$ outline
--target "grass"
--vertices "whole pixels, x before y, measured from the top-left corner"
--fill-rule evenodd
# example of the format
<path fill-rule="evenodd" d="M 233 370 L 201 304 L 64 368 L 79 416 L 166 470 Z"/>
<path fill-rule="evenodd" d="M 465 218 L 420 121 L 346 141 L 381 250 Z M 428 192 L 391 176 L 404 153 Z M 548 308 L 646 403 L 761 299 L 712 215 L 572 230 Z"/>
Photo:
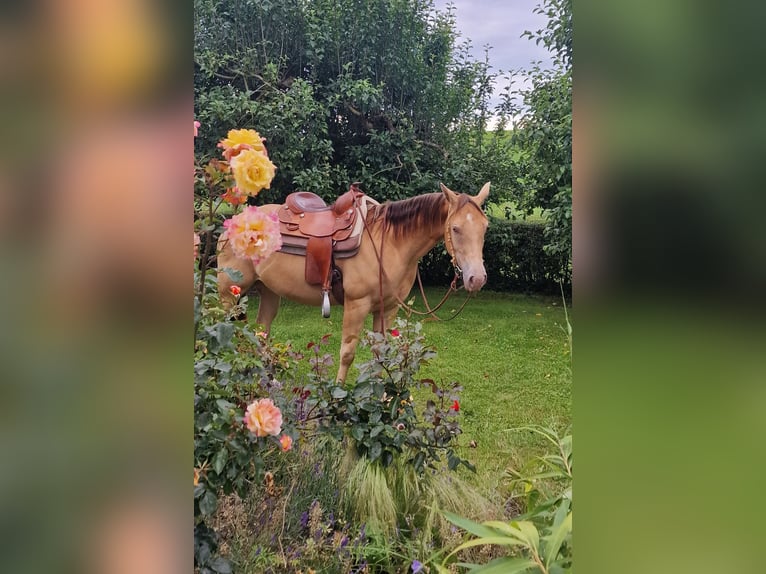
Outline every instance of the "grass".
<path fill-rule="evenodd" d="M 512 464 L 518 465 L 547 448 L 542 439 L 532 433 L 504 432 L 509 428 L 535 424 L 563 427 L 571 423 L 571 370 L 564 312 L 561 299 L 482 291 L 470 301 L 460 316 L 449 322 L 425 322 L 424 327 L 427 342 L 436 348 L 438 356 L 421 372 L 421 376 L 447 382 L 458 381 L 465 387 L 460 400 L 461 423 L 464 433 L 460 440 L 459 454 L 477 465 L 477 475 L 468 479 L 489 491 L 501 484 L 503 470 Z M 334 307 L 330 319 L 322 319 L 319 308 L 307 307 L 283 300 L 279 314 L 272 327 L 272 339 L 282 342 L 291 341 L 296 349 L 306 349 L 306 344 L 332 332 L 327 350 L 337 359 L 342 329 L 342 308 Z M 430 287 L 426 292 L 432 305 L 440 299 L 445 290 Z M 464 295 L 461 291 L 441 310 L 445 313 L 459 306 Z M 359 347 L 356 361 L 369 359 L 367 350 Z M 249 316 L 253 321 L 256 314 L 257 298 L 253 296 Z M 424 390 L 414 396 L 422 404 L 426 396 Z M 352 366 L 348 380 L 353 380 L 356 374 Z M 371 329 L 371 317 L 367 318 L 365 329 Z M 476 448 L 468 446 L 475 440 Z"/>
<path fill-rule="evenodd" d="M 506 218 L 506 208 L 510 208 L 511 214 L 515 216 L 517 221 L 525 221 L 533 223 L 543 223 L 547 220 L 547 216 L 541 208 L 535 208 L 532 213 L 525 218 L 523 212 L 517 208 L 513 202 L 494 203 L 490 202 L 487 206 L 486 210 L 489 215 L 499 218 Z"/>

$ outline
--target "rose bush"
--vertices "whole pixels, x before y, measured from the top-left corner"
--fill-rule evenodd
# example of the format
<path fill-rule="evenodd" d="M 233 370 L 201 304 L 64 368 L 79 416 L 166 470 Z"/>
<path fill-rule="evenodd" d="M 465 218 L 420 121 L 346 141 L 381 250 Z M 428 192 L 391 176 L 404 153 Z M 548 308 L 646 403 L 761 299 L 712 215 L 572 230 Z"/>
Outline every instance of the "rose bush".
<path fill-rule="evenodd" d="M 422 473 L 426 467 L 471 465 L 454 454 L 454 444 L 459 434 L 457 398 L 459 384 L 440 389 L 434 381 L 417 379 L 418 368 L 436 353 L 424 343 L 420 325 L 401 321 L 386 334 L 368 332 L 364 343 L 372 352 L 372 360 L 360 364 L 357 383 L 345 389 L 334 381 L 332 356 L 322 351 L 330 335 L 308 346 L 308 358 L 285 345 L 270 342 L 266 335 L 230 318 L 248 307 L 248 297 L 236 283 L 229 290 L 238 299 L 236 307 L 227 314 L 221 307 L 215 277 L 211 272 L 217 239 L 224 233 L 236 255 L 261 263 L 281 246 L 277 217 L 251 205 L 238 208 L 248 198 L 268 187 L 275 173 L 262 140 L 255 130 L 231 130 L 219 146 L 225 159 L 212 158 L 203 166 L 195 166 L 194 454 L 195 565 L 201 574 L 231 572 L 231 565 L 217 553 L 218 535 L 211 525 L 221 497 L 233 493 L 245 498 L 266 475 L 278 481 L 277 469 L 298 451 L 305 455 L 317 433 L 325 433 L 341 441 L 351 441 L 358 453 L 373 464 L 387 466 L 400 455 Z M 421 385 L 434 393 L 418 415 L 410 390 Z M 224 201 L 233 205 L 236 212 L 227 219 L 218 212 Z M 298 363 L 307 358 L 310 372 L 302 374 Z M 242 276 L 233 270 L 224 270 L 237 282 Z M 195 123 L 195 135 L 201 127 Z"/>

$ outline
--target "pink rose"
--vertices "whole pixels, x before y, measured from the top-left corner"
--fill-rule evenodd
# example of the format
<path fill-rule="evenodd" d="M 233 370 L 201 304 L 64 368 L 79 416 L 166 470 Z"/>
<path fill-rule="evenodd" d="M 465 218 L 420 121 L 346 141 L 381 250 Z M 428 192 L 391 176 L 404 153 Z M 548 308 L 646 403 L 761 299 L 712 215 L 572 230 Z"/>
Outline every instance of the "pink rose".
<path fill-rule="evenodd" d="M 392 329 L 391 328 L 390 333 L 393 337 L 398 337 L 400 336 L 400 332 L 396 329 Z"/>
<path fill-rule="evenodd" d="M 198 135 L 198 129 L 201 125 L 199 121 L 194 121 L 194 137 L 197 137 Z"/>
<path fill-rule="evenodd" d="M 279 435 L 281 431 L 282 419 L 282 414 L 279 408 L 275 406 L 271 399 L 259 399 L 249 405 L 245 414 L 244 422 L 250 431 L 258 437 L 264 437 L 268 435 L 275 436 Z"/>
<path fill-rule="evenodd" d="M 240 287 L 236 285 L 233 285 L 229 287 L 229 291 L 235 296 L 239 296 L 241 293 L 241 287 Z"/>
<path fill-rule="evenodd" d="M 279 440 L 281 447 L 282 451 L 284 452 L 288 451 L 292 449 L 293 440 L 291 436 L 287 435 L 283 435 Z"/>

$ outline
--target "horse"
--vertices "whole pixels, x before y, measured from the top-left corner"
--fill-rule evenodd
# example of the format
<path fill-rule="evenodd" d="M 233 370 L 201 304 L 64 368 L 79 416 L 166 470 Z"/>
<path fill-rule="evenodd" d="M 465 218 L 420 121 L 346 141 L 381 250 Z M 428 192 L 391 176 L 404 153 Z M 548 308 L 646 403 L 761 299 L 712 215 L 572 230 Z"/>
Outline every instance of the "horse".
<path fill-rule="evenodd" d="M 405 297 L 409 294 L 415 282 L 419 260 L 442 239 L 456 269 L 462 271 L 463 285 L 469 293 L 478 292 L 485 284 L 487 279 L 482 252 L 488 220 L 481 207 L 489 194 L 490 186 L 488 181 L 475 196 L 454 192 L 440 183 L 441 191 L 376 205 L 370 208 L 359 251 L 354 257 L 336 260 L 336 264 L 342 271 L 344 295 L 341 351 L 337 381 L 343 382 L 353 361 L 365 318 L 372 312 L 374 330 L 383 332 L 388 329 Z M 218 240 L 218 292 L 224 308 L 229 309 L 236 304 L 236 296 L 230 292 L 231 285 L 238 285 L 244 293 L 254 287 L 260 296 L 257 320 L 267 335 L 278 311 L 281 297 L 312 306 L 322 306 L 323 298 L 320 286 L 306 284 L 304 273 L 305 257 L 278 251 L 256 265 L 249 259 L 235 257 L 224 232 Z M 225 268 L 233 268 L 241 273 L 242 278 L 234 282 Z M 282 206 L 270 203 L 259 208 L 267 212 L 275 212 Z M 339 303 L 331 296 L 331 303 Z"/>

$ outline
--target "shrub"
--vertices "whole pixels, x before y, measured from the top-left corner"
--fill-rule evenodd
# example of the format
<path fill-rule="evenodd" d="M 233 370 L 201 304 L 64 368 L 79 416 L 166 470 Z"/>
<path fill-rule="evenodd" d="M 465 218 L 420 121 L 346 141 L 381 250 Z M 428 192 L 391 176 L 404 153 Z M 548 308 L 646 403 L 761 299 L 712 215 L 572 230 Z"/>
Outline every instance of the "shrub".
<path fill-rule="evenodd" d="M 446 556 L 440 564 L 433 564 L 439 574 L 448 574 L 447 566 L 458 552 L 478 546 L 495 545 L 507 548 L 511 555 L 498 557 L 484 566 L 466 563 L 459 563 L 474 572 L 490 572 L 556 574 L 572 571 L 572 472 L 573 464 L 572 435 L 569 431 L 563 436 L 548 428 L 533 426 L 513 430 L 534 432 L 546 439 L 554 447 L 554 452 L 533 458 L 519 469 L 508 469 L 507 473 L 511 478 L 510 487 L 512 496 L 522 500 L 525 513 L 514 517 L 510 522 L 486 521 L 480 524 L 448 512 L 444 513 L 448 520 L 476 537 L 461 544 Z"/>
<path fill-rule="evenodd" d="M 571 295 L 571 267 L 555 255 L 547 254 L 544 249 L 547 240 L 545 236 L 545 224 L 522 221 L 510 221 L 500 218 L 490 217 L 490 224 L 485 237 L 484 255 L 486 272 L 488 276 L 487 287 L 499 291 L 515 291 L 548 294 L 560 294 L 559 281 L 563 281 L 566 294 Z M 421 273 L 424 283 L 432 285 L 446 285 L 451 281 L 454 272 L 449 256 L 442 245 L 428 253 L 421 262 Z"/>

